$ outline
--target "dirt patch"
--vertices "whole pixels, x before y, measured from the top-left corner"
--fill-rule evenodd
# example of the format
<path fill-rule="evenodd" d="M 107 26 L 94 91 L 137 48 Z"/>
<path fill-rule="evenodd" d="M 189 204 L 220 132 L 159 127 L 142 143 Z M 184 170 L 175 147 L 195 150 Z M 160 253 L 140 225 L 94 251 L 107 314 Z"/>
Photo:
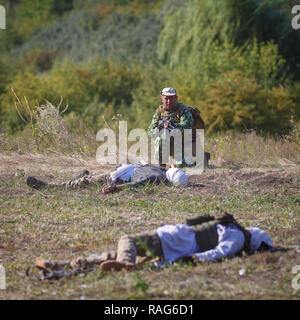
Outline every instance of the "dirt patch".
<path fill-rule="evenodd" d="M 196 176 L 192 176 L 190 180 L 192 186 L 202 188 L 203 193 L 208 190 L 215 191 L 218 195 L 242 184 L 252 184 L 254 187 L 272 189 L 282 186 L 289 187 L 296 190 L 289 190 L 293 193 L 299 193 L 300 179 L 300 171 L 298 167 L 294 168 L 276 169 L 259 169 L 255 168 L 251 169 L 250 168 L 235 170 L 220 169 L 206 170 L 202 175 Z"/>
<path fill-rule="evenodd" d="M 55 156 L 46 156 L 41 154 L 27 155 L 21 155 L 17 154 L 7 155 L 0 154 L 0 175 L 1 177 L 8 174 L 18 175 L 17 170 L 24 170 L 25 175 L 42 174 L 51 174 L 55 173 L 56 175 L 61 173 L 72 174 L 79 172 L 84 169 L 87 168 L 93 172 L 97 172 L 101 173 L 107 170 L 113 170 L 113 166 L 99 166 L 96 161 L 96 159 L 85 159 L 77 157 L 61 156 L 53 155 Z"/>

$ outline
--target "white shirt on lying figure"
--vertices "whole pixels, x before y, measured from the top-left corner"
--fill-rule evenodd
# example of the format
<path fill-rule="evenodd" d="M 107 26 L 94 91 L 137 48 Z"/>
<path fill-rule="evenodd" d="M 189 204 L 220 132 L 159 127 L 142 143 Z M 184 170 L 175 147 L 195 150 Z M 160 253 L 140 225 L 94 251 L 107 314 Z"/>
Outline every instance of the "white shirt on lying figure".
<path fill-rule="evenodd" d="M 200 260 L 206 260 L 215 261 L 223 257 L 230 257 L 236 254 L 243 248 L 245 239 L 243 232 L 235 225 L 224 226 L 220 224 L 217 224 L 218 240 L 218 245 L 213 249 L 203 252 L 199 252 L 199 248 L 196 239 L 196 234 L 191 226 L 184 224 L 178 224 L 176 225 L 166 225 L 157 229 L 157 232 L 160 238 L 165 261 L 160 262 L 156 265 L 160 265 L 166 262 L 173 262 L 178 258 L 182 256 L 193 254 Z M 263 242 L 264 242 L 272 248 L 273 246 L 270 236 L 264 231 L 258 228 L 249 228 L 248 230 L 251 234 L 250 246 L 253 251 L 257 250 Z"/>
<path fill-rule="evenodd" d="M 116 181 L 118 179 L 129 182 L 131 180 L 133 173 L 135 169 L 141 166 L 141 165 L 123 164 L 119 167 L 115 171 L 110 174 L 110 177 L 112 181 Z"/>

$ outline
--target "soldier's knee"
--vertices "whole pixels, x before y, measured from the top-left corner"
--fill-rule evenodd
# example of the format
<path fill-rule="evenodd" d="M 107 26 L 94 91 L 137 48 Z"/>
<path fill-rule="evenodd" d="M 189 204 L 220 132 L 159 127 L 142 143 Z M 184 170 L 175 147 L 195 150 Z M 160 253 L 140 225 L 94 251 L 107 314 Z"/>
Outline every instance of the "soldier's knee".
<path fill-rule="evenodd" d="M 129 250 L 133 249 L 136 250 L 136 241 L 134 237 L 126 235 L 125 235 L 121 237 L 118 243 L 118 251 L 121 250 Z"/>
<path fill-rule="evenodd" d="M 134 237 L 133 236 L 125 235 L 121 237 L 119 241 L 120 242 L 130 242 L 134 241 Z"/>

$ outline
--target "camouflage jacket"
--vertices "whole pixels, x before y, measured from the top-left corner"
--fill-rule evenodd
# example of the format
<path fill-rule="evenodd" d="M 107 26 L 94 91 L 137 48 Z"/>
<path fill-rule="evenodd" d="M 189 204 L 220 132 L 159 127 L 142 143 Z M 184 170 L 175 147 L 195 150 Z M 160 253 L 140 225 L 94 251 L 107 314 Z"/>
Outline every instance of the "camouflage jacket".
<path fill-rule="evenodd" d="M 168 111 L 163 108 L 163 105 L 159 106 L 153 116 L 151 123 L 148 128 L 148 135 L 152 135 L 153 134 L 155 129 L 158 128 L 158 124 L 159 120 L 161 120 L 165 118 L 168 118 L 173 122 L 174 126 L 182 131 L 185 129 L 191 129 L 192 127 L 193 122 L 193 118 L 192 114 L 187 106 L 180 102 L 178 102 L 173 108 L 172 110 Z"/>

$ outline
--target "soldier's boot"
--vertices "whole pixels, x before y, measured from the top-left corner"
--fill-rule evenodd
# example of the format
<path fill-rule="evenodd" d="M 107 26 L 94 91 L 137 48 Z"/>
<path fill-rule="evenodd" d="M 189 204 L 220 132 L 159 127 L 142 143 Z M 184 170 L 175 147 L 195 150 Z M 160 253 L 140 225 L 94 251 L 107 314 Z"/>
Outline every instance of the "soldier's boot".
<path fill-rule="evenodd" d="M 136 265 L 128 262 L 125 262 L 113 260 L 109 260 L 104 262 L 100 265 L 100 269 L 104 271 L 119 271 L 123 269 L 125 269 L 128 271 L 132 271 L 136 269 Z"/>
<path fill-rule="evenodd" d="M 148 258 L 158 257 L 163 258 L 161 243 L 158 235 L 155 230 L 147 233 L 138 234 L 134 236 L 125 235 L 121 237 L 118 243 L 117 258 L 116 260 L 109 260 L 104 262 L 100 265 L 100 269 L 106 271 L 116 270 L 117 271 L 124 269 L 131 271 L 136 269 L 137 256 L 142 257 L 150 257 Z"/>
<path fill-rule="evenodd" d="M 120 239 L 118 243 L 118 248 L 116 258 L 115 260 L 109 259 L 110 260 L 104 262 L 100 265 L 100 269 L 106 271 L 113 271 L 111 270 L 119 271 L 123 269 L 125 269 L 129 271 L 135 269 L 136 265 L 135 266 L 136 258 L 136 241 L 134 237 L 126 235 L 125 235 L 120 238 Z"/>
<path fill-rule="evenodd" d="M 45 182 L 37 179 L 32 176 L 28 176 L 27 180 L 26 181 L 27 185 L 35 189 L 41 189 L 46 187 L 49 185 Z"/>

